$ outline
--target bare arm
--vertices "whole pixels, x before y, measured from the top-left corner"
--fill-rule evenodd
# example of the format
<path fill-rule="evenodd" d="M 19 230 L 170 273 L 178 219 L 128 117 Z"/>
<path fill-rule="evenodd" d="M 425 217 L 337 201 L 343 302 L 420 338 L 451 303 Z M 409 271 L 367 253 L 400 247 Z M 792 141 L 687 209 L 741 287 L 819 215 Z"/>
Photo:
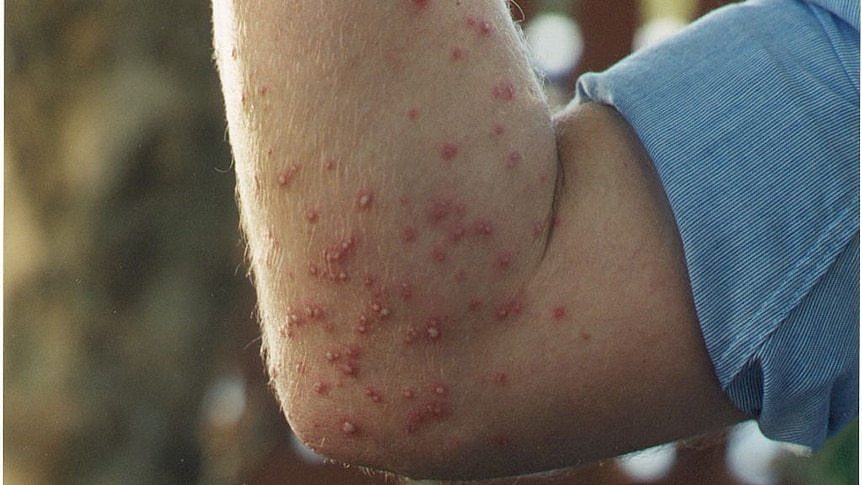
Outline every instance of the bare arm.
<path fill-rule="evenodd" d="M 715 383 L 697 329 L 675 229 L 648 160 L 624 123 L 602 107 L 586 107 L 562 120 L 557 133 L 503 1 L 394 0 L 385 2 L 355 2 L 218 0 L 214 3 L 216 47 L 237 171 L 238 193 L 259 299 L 268 369 L 291 426 L 310 446 L 333 458 L 419 476 L 476 477 L 523 473 L 566 466 L 698 432 L 737 418 Z"/>

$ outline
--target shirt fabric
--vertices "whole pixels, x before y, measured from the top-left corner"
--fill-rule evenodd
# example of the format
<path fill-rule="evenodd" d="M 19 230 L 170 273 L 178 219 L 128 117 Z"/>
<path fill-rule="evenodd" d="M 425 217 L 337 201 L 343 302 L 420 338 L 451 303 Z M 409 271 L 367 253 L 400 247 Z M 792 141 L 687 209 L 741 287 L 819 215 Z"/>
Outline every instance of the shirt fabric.
<path fill-rule="evenodd" d="M 605 72 L 582 75 L 573 103 L 596 102 L 614 106 L 631 125 L 652 158 L 674 214 L 681 238 L 700 327 L 718 380 L 735 405 L 758 420 L 762 432 L 769 438 L 816 447 L 858 415 L 859 307 L 859 1 L 755 0 L 718 9 L 663 43 L 631 55 Z"/>

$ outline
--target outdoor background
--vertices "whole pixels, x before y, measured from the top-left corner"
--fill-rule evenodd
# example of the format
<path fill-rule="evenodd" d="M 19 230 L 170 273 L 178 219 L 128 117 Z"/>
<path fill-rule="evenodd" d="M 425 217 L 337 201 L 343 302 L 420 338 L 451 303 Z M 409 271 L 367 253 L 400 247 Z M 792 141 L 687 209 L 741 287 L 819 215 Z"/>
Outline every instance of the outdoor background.
<path fill-rule="evenodd" d="M 383 484 L 384 478 L 321 462 L 296 443 L 265 382 L 254 315 L 254 293 L 246 274 L 233 189 L 234 182 L 217 77 L 211 57 L 210 12 L 207 1 L 140 0 L 6 0 L 5 13 L 4 433 L 4 477 L 7 484 L 206 483 Z M 603 69 L 638 46 L 670 32 L 725 1 L 520 0 L 513 11 L 535 47 L 537 67 L 546 73 L 549 96 L 556 104 L 567 101 L 578 73 Z M 652 478 L 664 483 L 774 483 L 778 476 L 767 464 L 800 451 L 766 441 L 749 425 L 724 435 L 585 468 L 556 480 L 521 480 L 517 483 L 634 483 Z"/>

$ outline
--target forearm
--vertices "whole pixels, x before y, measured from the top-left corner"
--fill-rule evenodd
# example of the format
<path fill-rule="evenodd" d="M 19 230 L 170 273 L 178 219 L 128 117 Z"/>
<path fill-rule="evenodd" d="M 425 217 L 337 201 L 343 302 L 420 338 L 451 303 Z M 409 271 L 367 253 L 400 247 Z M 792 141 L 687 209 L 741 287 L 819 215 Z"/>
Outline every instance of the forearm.
<path fill-rule="evenodd" d="M 222 80 L 237 174 L 237 189 L 263 323 L 263 341 L 275 387 L 293 426 L 310 444 L 335 457 L 392 467 L 381 443 L 444 443 L 458 438 L 453 430 L 470 421 L 471 389 L 459 386 L 465 360 L 450 357 L 484 351 L 496 330 L 482 324 L 520 313 L 519 293 L 541 259 L 548 233 L 556 175 L 556 156 L 549 114 L 503 0 L 455 1 L 324 2 L 318 1 L 271 2 L 215 1 L 216 54 Z"/>

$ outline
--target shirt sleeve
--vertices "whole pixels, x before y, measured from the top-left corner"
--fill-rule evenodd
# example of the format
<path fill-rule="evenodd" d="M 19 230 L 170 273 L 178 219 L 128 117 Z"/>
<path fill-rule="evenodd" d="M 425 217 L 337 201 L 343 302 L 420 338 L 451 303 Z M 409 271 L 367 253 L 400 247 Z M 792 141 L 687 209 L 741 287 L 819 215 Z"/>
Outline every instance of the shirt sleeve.
<path fill-rule="evenodd" d="M 703 338 L 722 388 L 740 409 L 758 418 L 762 433 L 771 438 L 816 447 L 858 414 L 859 276 L 859 2 L 757 0 L 720 8 L 664 43 L 632 55 L 605 72 L 586 74 L 580 78 L 574 103 L 597 102 L 613 106 L 626 118 L 651 156 L 671 206 L 682 239 L 690 282 Z"/>

